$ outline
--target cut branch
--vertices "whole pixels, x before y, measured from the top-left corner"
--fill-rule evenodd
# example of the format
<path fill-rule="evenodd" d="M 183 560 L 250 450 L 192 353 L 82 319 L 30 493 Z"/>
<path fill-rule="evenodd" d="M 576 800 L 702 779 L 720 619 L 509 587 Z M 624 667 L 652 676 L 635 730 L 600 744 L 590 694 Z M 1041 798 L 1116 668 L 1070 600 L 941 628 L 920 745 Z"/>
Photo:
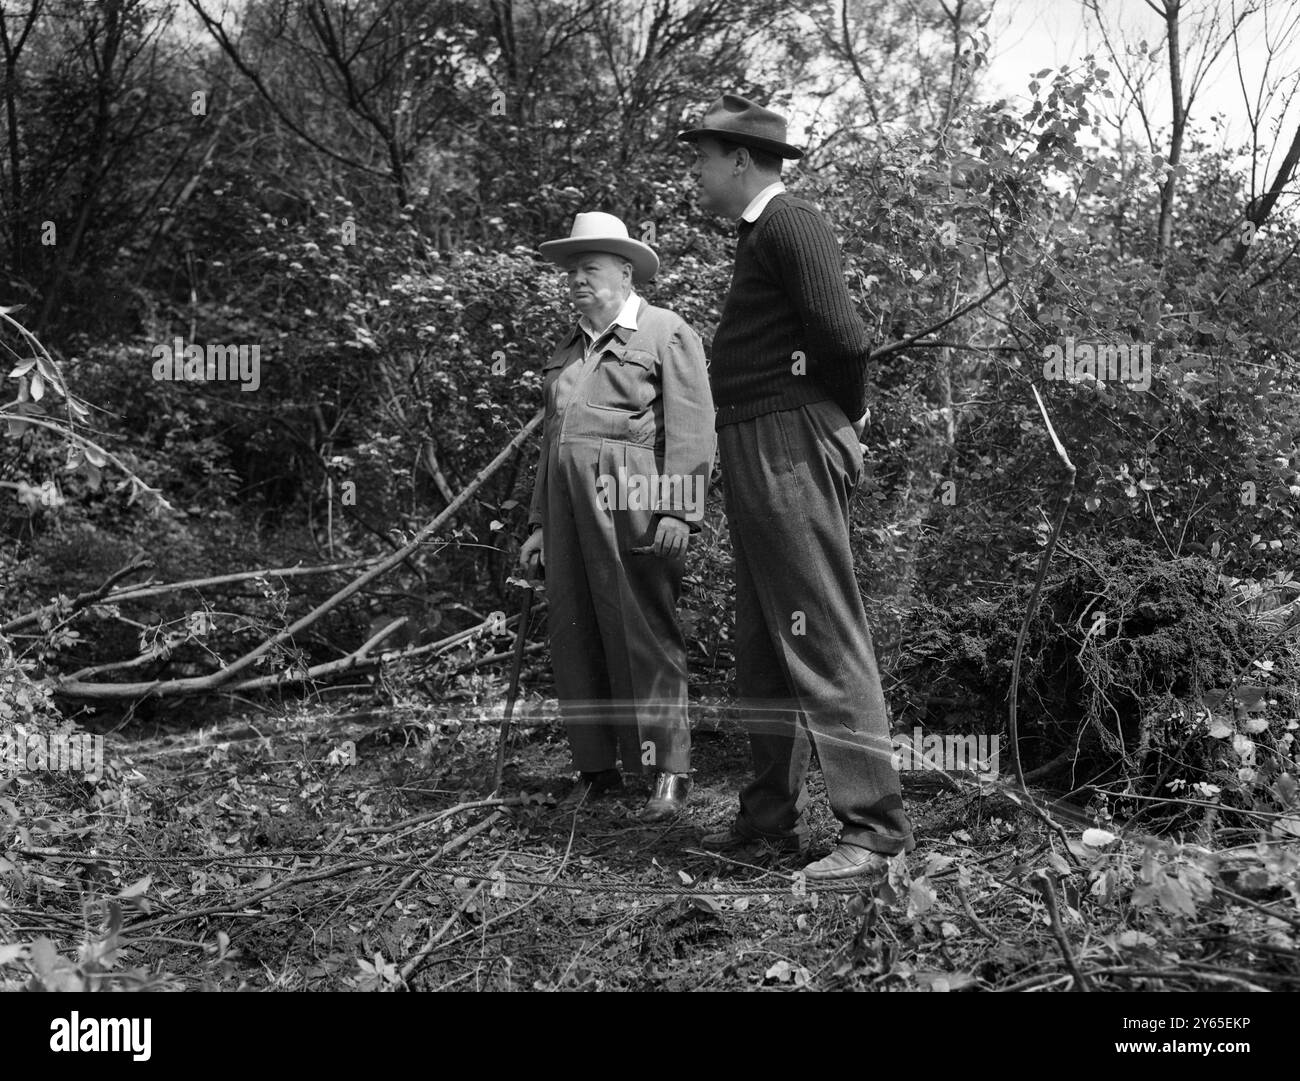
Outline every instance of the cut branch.
<path fill-rule="evenodd" d="M 339 606 L 369 583 L 403 562 L 431 538 L 523 444 L 542 423 L 544 413 L 540 410 L 475 477 L 446 508 L 416 534 L 408 544 L 387 556 L 297 621 L 219 671 L 200 677 L 132 683 L 87 683 L 73 679 L 54 679 L 52 686 L 54 693 L 67 698 L 105 700 L 135 700 L 147 697 L 165 697 L 213 691 L 226 687 L 244 689 L 281 685 L 291 676 L 287 672 L 240 682 L 234 679 L 267 654 Z M 356 666 L 363 660 L 357 652 L 346 657 L 294 675 L 309 679 L 312 673 L 329 674 Z"/>
<path fill-rule="evenodd" d="M 97 588 L 80 594 L 72 600 L 67 616 L 69 616 L 104 598 L 117 582 L 139 571 L 152 568 L 155 564 L 151 558 L 139 557 L 112 574 Z M 41 615 L 57 610 L 57 605 L 47 605 L 42 608 L 0 626 L 0 633 L 8 633 L 34 623 L 39 623 Z"/>

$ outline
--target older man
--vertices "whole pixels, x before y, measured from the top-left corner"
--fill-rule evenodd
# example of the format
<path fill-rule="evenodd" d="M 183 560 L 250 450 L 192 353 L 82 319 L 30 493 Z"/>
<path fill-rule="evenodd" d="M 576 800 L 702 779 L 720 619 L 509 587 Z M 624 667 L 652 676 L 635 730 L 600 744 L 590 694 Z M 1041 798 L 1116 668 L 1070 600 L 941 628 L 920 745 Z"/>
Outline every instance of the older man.
<path fill-rule="evenodd" d="M 646 822 L 667 819 L 684 808 L 690 787 L 685 644 L 675 612 L 690 534 L 699 530 L 714 452 L 713 407 L 701 339 L 681 318 L 638 297 L 633 286 L 654 277 L 659 259 L 650 247 L 629 237 L 623 221 L 607 213 L 577 214 L 570 237 L 541 245 L 542 255 L 566 269 L 570 298 L 580 317 L 543 365 L 545 412 L 542 446 L 530 515 L 531 534 L 521 549 L 520 564 L 546 566 L 551 653 L 560 703 L 579 780 L 566 803 L 571 806 L 622 787 L 617 758 L 627 772 L 655 771 L 654 788 L 641 816 Z"/>
<path fill-rule="evenodd" d="M 739 222 L 734 272 L 712 347 L 711 370 L 727 517 L 735 556 L 738 689 L 748 711 L 755 779 L 741 792 L 739 814 L 730 829 L 704 838 L 706 848 L 737 849 L 763 842 L 801 853 L 808 845 L 805 778 L 814 742 L 832 810 L 841 823 L 840 843 L 830 855 L 804 868 L 809 879 L 848 878 L 868 872 L 884 857 L 915 846 L 895 770 L 884 699 L 854 568 L 849 539 L 849 500 L 864 465 L 858 437 L 865 411 L 865 368 L 869 340 L 845 287 L 839 247 L 826 221 L 813 205 L 786 192 L 780 178 L 781 162 L 803 154 L 787 142 L 785 118 L 736 95 L 726 95 L 709 109 L 701 126 L 678 135 L 695 146 L 700 206 Z"/>

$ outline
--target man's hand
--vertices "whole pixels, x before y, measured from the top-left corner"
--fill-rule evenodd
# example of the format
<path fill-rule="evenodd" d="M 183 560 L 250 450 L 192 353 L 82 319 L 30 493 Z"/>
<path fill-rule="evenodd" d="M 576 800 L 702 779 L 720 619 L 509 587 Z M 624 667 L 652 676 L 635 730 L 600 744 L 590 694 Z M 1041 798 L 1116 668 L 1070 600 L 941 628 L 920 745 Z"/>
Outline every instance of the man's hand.
<path fill-rule="evenodd" d="M 862 437 L 866 427 L 870 422 L 870 410 L 868 408 L 861 418 L 853 422 L 852 426 L 856 437 L 861 444 Z"/>
<path fill-rule="evenodd" d="M 544 530 L 540 528 L 533 531 L 521 547 L 519 557 L 519 564 L 529 576 L 536 577 L 538 566 L 545 567 L 544 548 Z"/>
<path fill-rule="evenodd" d="M 652 549 L 655 554 L 665 558 L 684 558 L 689 541 L 690 528 L 683 520 L 666 515 L 659 518 Z"/>

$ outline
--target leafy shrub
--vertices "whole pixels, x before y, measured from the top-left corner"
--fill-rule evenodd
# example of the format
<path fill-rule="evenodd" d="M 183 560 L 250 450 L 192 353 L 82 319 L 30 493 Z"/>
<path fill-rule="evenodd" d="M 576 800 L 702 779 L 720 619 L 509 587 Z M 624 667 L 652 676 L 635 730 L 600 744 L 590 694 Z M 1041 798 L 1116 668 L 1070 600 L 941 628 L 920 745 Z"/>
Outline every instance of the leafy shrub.
<path fill-rule="evenodd" d="M 1250 808 L 1260 790 L 1294 767 L 1295 660 L 1259 620 L 1244 611 L 1210 562 L 1198 556 L 1166 561 L 1128 539 L 1080 550 L 1047 580 L 1024 644 L 1018 710 L 1022 759 L 1026 770 L 1068 779 L 1067 788 L 1101 790 L 1116 782 L 1122 795 L 1167 796 L 1180 790 Z M 1005 734 L 1015 642 L 1031 588 L 1024 585 L 1003 599 L 940 607 L 928 603 L 911 612 L 905 632 L 907 647 L 896 668 L 905 688 L 899 726 Z"/>

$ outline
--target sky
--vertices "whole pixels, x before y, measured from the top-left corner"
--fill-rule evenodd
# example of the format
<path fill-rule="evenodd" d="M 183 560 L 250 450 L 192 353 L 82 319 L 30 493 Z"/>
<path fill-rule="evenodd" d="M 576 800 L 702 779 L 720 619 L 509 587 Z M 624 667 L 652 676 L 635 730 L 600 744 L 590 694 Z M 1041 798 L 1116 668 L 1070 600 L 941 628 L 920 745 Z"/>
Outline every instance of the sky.
<path fill-rule="evenodd" d="M 1112 90 L 1120 91 L 1116 67 L 1107 54 L 1104 41 L 1080 0 L 997 0 L 990 28 L 995 42 L 986 84 L 991 91 L 1028 102 L 1027 84 L 1032 75 L 1045 68 L 1077 64 L 1091 51 L 1101 66 L 1111 71 Z M 1268 57 L 1268 40 L 1280 41 L 1281 49 L 1274 58 L 1267 81 L 1278 84 L 1282 94 L 1295 88 L 1300 69 L 1300 0 L 1268 0 L 1266 22 L 1263 8 L 1243 22 L 1239 39 L 1241 74 L 1230 43 L 1209 70 L 1191 112 L 1191 126 L 1208 128 L 1212 114 L 1223 114 L 1224 129 L 1214 140 L 1234 150 L 1250 140 L 1250 130 L 1242 81 L 1253 97 L 1258 91 Z M 1143 0 L 1102 0 L 1101 8 L 1111 28 L 1121 28 L 1134 43 L 1145 38 L 1150 48 L 1161 47 L 1161 62 L 1148 91 L 1153 122 L 1168 125 L 1171 109 L 1162 21 Z M 1224 39 L 1237 11 L 1264 3 L 1259 0 L 1185 0 L 1183 51 L 1199 56 L 1201 49 L 1188 40 L 1197 18 L 1217 11 L 1222 21 L 1216 40 Z M 1300 96 L 1285 110 L 1280 99 L 1265 112 L 1260 142 L 1273 148 L 1272 160 L 1275 168 L 1300 123 Z M 1140 130 L 1133 115 L 1134 135 Z"/>

